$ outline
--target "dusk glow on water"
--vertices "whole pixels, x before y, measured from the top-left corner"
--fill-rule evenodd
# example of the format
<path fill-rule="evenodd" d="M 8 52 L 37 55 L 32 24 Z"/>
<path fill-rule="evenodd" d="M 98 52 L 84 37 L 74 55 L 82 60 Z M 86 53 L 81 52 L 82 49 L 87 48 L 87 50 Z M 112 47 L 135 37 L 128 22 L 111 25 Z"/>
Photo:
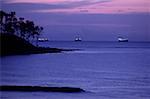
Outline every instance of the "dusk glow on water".
<path fill-rule="evenodd" d="M 92 99 L 134 99 L 132 98 L 141 99 L 146 99 L 150 98 L 150 60 L 149 62 L 150 56 L 150 43 L 129 43 L 107 42 L 50 42 L 46 42 L 41 44 L 41 45 L 62 48 L 76 48 L 81 50 L 68 52 L 49 54 L 51 53 L 44 54 L 22 55 L 16 56 L 12 56 L 2 57 L 1 60 L 2 65 L 1 70 L 1 76 L 2 74 L 1 83 L 3 85 L 19 85 L 42 86 L 57 86 L 78 87 L 83 89 L 87 92 L 83 93 L 43 93 L 37 92 L 33 93 L 27 92 L 26 93 L 20 92 L 2 92 L 2 97 L 8 99 L 30 99 L 28 98 L 35 99 L 45 99 L 49 98 L 58 99 L 62 98 L 65 99 L 85 99 L 83 98 Z"/>

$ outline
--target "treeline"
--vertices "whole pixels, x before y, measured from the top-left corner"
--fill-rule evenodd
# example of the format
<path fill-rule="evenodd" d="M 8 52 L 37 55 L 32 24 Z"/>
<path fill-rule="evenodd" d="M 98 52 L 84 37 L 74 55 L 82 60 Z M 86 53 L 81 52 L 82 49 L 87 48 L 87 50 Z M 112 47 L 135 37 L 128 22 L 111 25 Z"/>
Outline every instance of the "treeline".
<path fill-rule="evenodd" d="M 15 35 L 24 39 L 30 42 L 31 43 L 33 41 L 38 41 L 38 39 L 43 30 L 43 27 L 41 27 L 37 25 L 36 26 L 34 22 L 29 20 L 25 20 L 25 19 L 21 17 L 19 19 L 16 15 L 16 12 L 12 12 L 8 13 L 1 10 L 0 11 L 0 32 L 2 33 L 6 33 Z"/>

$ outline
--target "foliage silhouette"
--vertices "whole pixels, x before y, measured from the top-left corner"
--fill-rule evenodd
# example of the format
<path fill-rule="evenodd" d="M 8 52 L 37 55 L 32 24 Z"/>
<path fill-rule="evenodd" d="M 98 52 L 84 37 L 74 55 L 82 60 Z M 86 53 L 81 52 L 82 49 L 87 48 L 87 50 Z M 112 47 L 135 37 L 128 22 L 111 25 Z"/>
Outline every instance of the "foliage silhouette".
<path fill-rule="evenodd" d="M 25 20 L 25 19 L 21 17 L 19 18 L 16 17 L 16 12 L 13 12 L 7 13 L 1 10 L 0 13 L 0 29 L 1 33 L 3 33 L 12 34 L 22 38 L 30 42 L 30 43 L 34 43 L 31 41 L 36 41 L 36 45 L 38 46 L 38 39 L 41 34 L 43 30 L 43 27 L 35 25 L 33 21 L 27 20 Z"/>

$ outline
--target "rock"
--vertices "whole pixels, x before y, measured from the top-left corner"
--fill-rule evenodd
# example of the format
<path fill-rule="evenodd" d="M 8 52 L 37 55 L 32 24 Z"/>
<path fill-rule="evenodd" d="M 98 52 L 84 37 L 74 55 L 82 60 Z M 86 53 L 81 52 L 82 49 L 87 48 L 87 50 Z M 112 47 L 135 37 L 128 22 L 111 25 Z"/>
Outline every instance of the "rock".
<path fill-rule="evenodd" d="M 68 87 L 50 87 L 36 86 L 0 86 L 0 91 L 16 91 L 31 92 L 39 92 L 37 91 L 46 92 L 70 92 L 68 93 L 77 92 L 86 92 L 84 90 L 80 88 Z"/>

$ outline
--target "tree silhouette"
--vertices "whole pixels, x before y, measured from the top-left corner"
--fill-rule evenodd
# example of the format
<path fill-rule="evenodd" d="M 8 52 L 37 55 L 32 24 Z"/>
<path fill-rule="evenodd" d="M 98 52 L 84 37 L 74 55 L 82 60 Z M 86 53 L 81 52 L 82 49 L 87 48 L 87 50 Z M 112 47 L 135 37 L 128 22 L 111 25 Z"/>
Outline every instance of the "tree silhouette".
<path fill-rule="evenodd" d="M 6 14 L 5 12 L 1 10 L 0 13 L 0 23 L 3 23 L 3 20 Z"/>
<path fill-rule="evenodd" d="M 1 33 L 4 32 L 4 24 L 5 22 L 4 21 L 6 14 L 4 11 L 0 10 L 0 31 Z"/>
<path fill-rule="evenodd" d="M 17 18 L 16 16 L 16 12 L 13 12 L 7 13 L 1 10 L 0 11 L 0 29 L 1 33 L 8 33 L 14 35 L 15 35 L 24 39 L 30 42 L 33 42 L 31 41 L 36 39 L 36 43 L 37 41 L 36 45 L 38 45 L 38 39 L 41 33 L 42 33 L 43 27 L 38 26 L 34 24 L 34 22 L 29 20 L 25 20 L 23 17 Z"/>

